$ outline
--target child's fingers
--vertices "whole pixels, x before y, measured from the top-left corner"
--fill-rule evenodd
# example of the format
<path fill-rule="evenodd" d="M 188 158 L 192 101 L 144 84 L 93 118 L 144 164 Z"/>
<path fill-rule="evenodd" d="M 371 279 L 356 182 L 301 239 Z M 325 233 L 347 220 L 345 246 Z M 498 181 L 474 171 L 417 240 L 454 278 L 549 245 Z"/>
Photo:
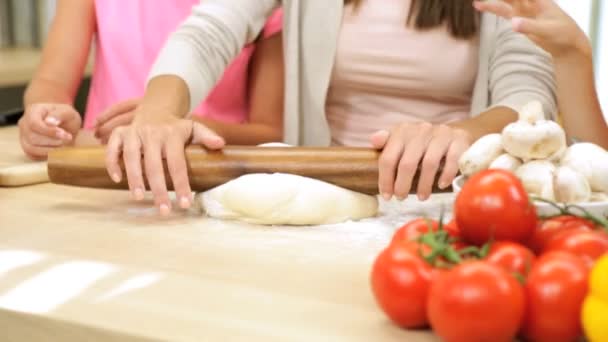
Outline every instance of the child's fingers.
<path fill-rule="evenodd" d="M 95 126 L 98 127 L 105 124 L 108 121 L 112 119 L 117 116 L 125 113 L 134 111 L 139 103 L 140 103 L 140 99 L 133 99 L 124 101 L 111 106 L 106 110 L 98 117 L 96 118 L 95 122 Z"/>
<path fill-rule="evenodd" d="M 33 132 L 43 136 L 52 137 L 57 137 L 58 139 L 57 132 L 57 128 L 55 125 L 51 125 L 47 123 L 48 119 L 38 115 L 27 118 L 24 123 L 27 127 L 27 131 Z"/>
<path fill-rule="evenodd" d="M 26 137 L 27 142 L 33 146 L 40 147 L 61 147 L 65 142 L 61 139 L 50 137 L 32 132 Z"/>
<path fill-rule="evenodd" d="M 215 150 L 223 148 L 225 145 L 225 140 L 212 130 L 199 123 L 193 122 L 192 133 L 192 144 L 201 144 L 207 148 Z"/>
<path fill-rule="evenodd" d="M 129 112 L 114 117 L 109 120 L 102 123 L 95 128 L 95 137 L 103 139 L 107 139 L 114 129 L 118 127 L 125 126 L 131 123 L 134 117 L 134 112 Z"/>
<path fill-rule="evenodd" d="M 373 134 L 370 138 L 371 143 L 373 148 L 380 150 L 384 148 L 390 136 L 390 132 L 386 130 L 382 130 Z"/>

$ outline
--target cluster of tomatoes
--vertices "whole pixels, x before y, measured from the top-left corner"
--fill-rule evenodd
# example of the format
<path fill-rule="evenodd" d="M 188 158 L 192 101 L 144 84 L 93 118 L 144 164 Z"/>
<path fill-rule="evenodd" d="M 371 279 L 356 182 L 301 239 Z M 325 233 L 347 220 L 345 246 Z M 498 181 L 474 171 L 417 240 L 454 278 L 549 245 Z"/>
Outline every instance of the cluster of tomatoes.
<path fill-rule="evenodd" d="M 448 223 L 422 218 L 407 223 L 396 232 L 389 246 L 380 253 L 374 264 L 371 277 L 372 290 L 378 304 L 390 319 L 403 328 L 414 329 L 429 327 L 446 342 L 511 341 L 517 336 L 530 341 L 576 341 L 584 335 L 581 319 L 581 308 L 588 290 L 588 279 L 590 270 L 596 260 L 608 251 L 608 235 L 602 219 L 586 215 L 573 215 L 564 207 L 562 215 L 541 219 L 519 180 L 510 172 L 499 170 L 487 170 L 470 178 L 457 196 L 454 206 L 454 219 Z"/>

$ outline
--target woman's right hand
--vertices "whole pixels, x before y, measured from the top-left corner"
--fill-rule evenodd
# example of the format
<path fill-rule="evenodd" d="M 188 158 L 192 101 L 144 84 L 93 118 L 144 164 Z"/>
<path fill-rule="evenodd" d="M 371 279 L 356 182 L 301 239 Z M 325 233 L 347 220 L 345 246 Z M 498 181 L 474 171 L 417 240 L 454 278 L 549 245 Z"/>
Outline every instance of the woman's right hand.
<path fill-rule="evenodd" d="M 144 110 L 137 108 L 134 121 L 129 125 L 116 128 L 112 133 L 107 146 L 106 159 L 106 168 L 113 181 L 120 182 L 123 177 L 119 162 L 122 155 L 130 191 L 136 200 L 143 200 L 145 190 L 144 173 L 154 197 L 155 205 L 159 208 L 161 215 L 168 215 L 171 210 L 171 203 L 168 194 L 163 165 L 163 158 L 166 159 L 169 172 L 180 207 L 185 209 L 191 206 L 192 200 L 192 194 L 189 182 L 185 152 L 185 145 L 190 144 L 201 144 L 208 149 L 221 149 L 225 144 L 225 140 L 205 126 L 192 120 L 182 119 L 172 116 L 155 116 L 141 115 Z"/>
<path fill-rule="evenodd" d="M 30 158 L 36 160 L 41 160 L 46 159 L 49 152 L 53 149 L 63 146 L 72 144 L 81 126 L 82 119 L 80 115 L 72 106 L 65 104 L 42 103 L 40 104 L 33 104 L 28 106 L 18 124 L 20 135 L 20 143 L 24 152 Z"/>

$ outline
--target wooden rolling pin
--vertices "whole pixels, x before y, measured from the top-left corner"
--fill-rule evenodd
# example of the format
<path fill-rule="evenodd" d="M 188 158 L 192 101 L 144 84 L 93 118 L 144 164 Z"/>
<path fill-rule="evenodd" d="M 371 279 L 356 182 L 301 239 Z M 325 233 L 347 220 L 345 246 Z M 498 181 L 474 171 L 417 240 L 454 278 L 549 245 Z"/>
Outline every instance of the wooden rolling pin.
<path fill-rule="evenodd" d="M 220 151 L 209 151 L 197 146 L 188 146 L 186 151 L 189 179 L 193 191 L 205 191 L 246 174 L 257 173 L 288 173 L 313 178 L 355 191 L 372 195 L 378 194 L 378 162 L 379 152 L 373 149 L 361 148 L 253 147 L 229 146 Z M 105 150 L 101 147 L 60 148 L 51 152 L 48 159 L 48 170 L 50 181 L 57 184 L 106 189 L 129 189 L 123 171 L 123 181 L 117 184 L 112 181 L 105 168 Z M 172 190 L 171 180 L 165 164 L 165 173 L 168 186 Z M 414 178 L 412 194 L 414 193 L 419 176 L 418 171 Z M 451 189 L 439 190 L 436 185 L 436 178 L 433 192 L 451 191 Z"/>

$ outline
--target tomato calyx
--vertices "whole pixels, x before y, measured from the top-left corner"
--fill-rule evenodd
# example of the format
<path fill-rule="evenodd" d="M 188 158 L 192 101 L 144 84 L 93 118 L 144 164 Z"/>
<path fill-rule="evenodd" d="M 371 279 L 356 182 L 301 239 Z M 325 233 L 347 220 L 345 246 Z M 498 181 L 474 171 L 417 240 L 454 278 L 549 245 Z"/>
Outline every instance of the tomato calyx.
<path fill-rule="evenodd" d="M 454 246 L 460 242 L 459 238 L 452 236 L 449 231 L 445 229 L 444 220 L 444 212 L 442 208 L 438 222 L 437 230 L 430 229 L 432 220 L 428 220 L 429 224 L 429 230 L 417 238 L 415 242 L 429 247 L 431 251 L 425 254 L 420 248 L 419 253 L 420 257 L 433 267 L 449 269 L 460 264 L 465 260 L 470 259 L 483 259 L 488 255 L 491 246 L 491 242 L 484 244 L 481 248 L 476 246 L 469 246 L 458 249 Z"/>
<path fill-rule="evenodd" d="M 561 205 L 550 200 L 545 199 L 538 197 L 533 196 L 530 198 L 534 201 L 545 203 L 550 205 L 560 212 L 557 214 L 546 217 L 542 217 L 543 220 L 566 215 L 579 217 L 590 221 L 600 227 L 608 233 L 608 219 L 594 215 L 584 208 L 578 205 L 574 204 L 563 204 Z"/>

